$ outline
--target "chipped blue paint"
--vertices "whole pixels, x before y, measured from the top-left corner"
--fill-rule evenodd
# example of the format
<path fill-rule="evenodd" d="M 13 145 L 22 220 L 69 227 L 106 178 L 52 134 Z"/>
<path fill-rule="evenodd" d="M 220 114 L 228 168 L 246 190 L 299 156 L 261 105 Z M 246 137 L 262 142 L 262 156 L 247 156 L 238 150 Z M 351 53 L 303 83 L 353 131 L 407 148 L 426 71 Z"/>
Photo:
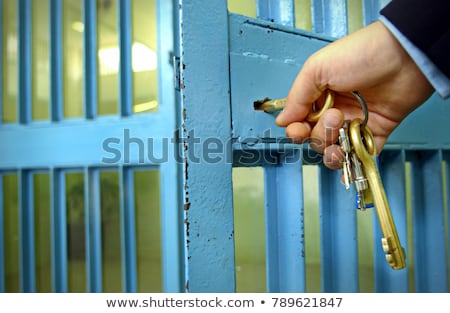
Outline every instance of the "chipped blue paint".
<path fill-rule="evenodd" d="M 180 2 L 181 13 L 180 18 L 181 29 L 180 40 L 181 83 L 182 125 L 184 160 L 183 191 L 185 218 L 186 291 L 195 292 L 229 292 L 235 290 L 234 239 L 231 170 L 231 150 L 228 150 L 218 162 L 206 162 L 202 143 L 210 137 L 224 144 L 231 139 L 230 95 L 228 51 L 228 19 L 226 1 L 211 1 L 191 0 Z M 192 141 L 194 132 L 200 144 L 196 144 Z"/>

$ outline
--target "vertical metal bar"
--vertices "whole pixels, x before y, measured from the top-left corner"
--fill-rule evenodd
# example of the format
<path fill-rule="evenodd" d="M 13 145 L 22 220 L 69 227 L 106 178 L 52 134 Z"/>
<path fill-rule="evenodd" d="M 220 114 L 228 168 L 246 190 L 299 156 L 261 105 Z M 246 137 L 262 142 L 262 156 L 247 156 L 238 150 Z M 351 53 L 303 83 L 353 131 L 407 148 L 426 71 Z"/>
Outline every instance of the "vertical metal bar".
<path fill-rule="evenodd" d="M 3 61 L 4 55 L 3 42 L 3 31 L 4 33 L 3 24 L 3 19 L 4 21 L 3 14 L 3 0 L 0 0 L 0 18 L 2 22 L 0 22 L 0 127 L 3 122 L 3 70 Z"/>
<path fill-rule="evenodd" d="M 4 191 L 3 186 L 3 175 L 4 174 L 0 173 L 0 293 L 5 292 L 5 283 L 6 279 L 5 266 L 5 241 L 4 236 L 5 230 L 4 215 L 5 217 L 4 200 L 3 195 Z M 2 4 L 0 0 L 0 17 L 1 15 L 1 8 Z M 1 32 L 1 26 L 0 28 L 0 34 Z M 1 37 L 0 40 L 1 42 Z"/>
<path fill-rule="evenodd" d="M 29 0 L 19 0 L 18 3 L 18 51 L 18 104 L 18 119 L 19 123 L 24 124 L 30 123 L 32 119 L 31 115 L 32 109 L 32 66 L 31 68 L 32 60 L 32 33 L 31 20 L 32 2 Z"/>
<path fill-rule="evenodd" d="M 448 292 L 447 279 L 446 248 L 444 218 L 442 167 L 442 153 L 439 149 L 438 151 L 417 151 L 407 154 L 411 161 L 411 168 L 412 204 L 413 212 L 415 271 L 415 282 L 416 292 Z"/>
<path fill-rule="evenodd" d="M 445 183 L 446 191 L 445 189 L 446 195 L 446 209 L 447 213 L 446 226 L 447 250 L 447 285 L 449 289 L 450 287 L 450 151 L 444 151 L 443 155 L 445 162 L 445 174 L 446 179 Z"/>
<path fill-rule="evenodd" d="M 68 279 L 67 275 L 68 269 L 67 259 L 68 255 L 67 244 L 67 230 L 66 207 L 66 198 L 65 175 L 63 171 L 58 169 L 53 169 L 51 172 L 51 219 L 52 231 L 51 235 L 52 255 L 52 288 L 53 292 L 68 292 Z"/>
<path fill-rule="evenodd" d="M 278 250 L 278 242 L 277 237 L 279 225 L 277 215 L 278 201 L 277 172 L 277 167 L 268 166 L 264 168 L 264 192 L 265 214 L 266 245 L 266 280 L 267 292 L 276 292 L 280 290 L 280 280 L 278 277 L 279 261 Z"/>
<path fill-rule="evenodd" d="M 342 185 L 340 171 L 332 171 L 320 165 L 319 172 L 319 203 L 321 215 L 321 239 L 320 237 L 321 246 L 322 292 L 358 292 L 359 288 L 358 269 L 358 255 L 355 192 L 346 190 Z"/>
<path fill-rule="evenodd" d="M 161 224 L 163 287 L 163 292 L 180 292 L 185 290 L 185 282 L 184 271 L 185 265 L 183 233 L 183 213 L 179 208 L 182 202 L 181 193 L 182 180 L 179 173 L 182 172 L 182 163 L 179 159 L 180 152 L 176 149 L 168 149 L 168 162 L 163 162 L 160 167 L 161 208 L 165 208 L 161 212 Z M 173 130 L 179 127 L 178 122 L 180 118 L 180 102 L 176 100 L 174 84 L 174 73 L 173 56 L 180 56 L 180 42 L 174 43 L 180 38 L 178 25 L 173 24 L 179 21 L 178 1 L 156 1 L 157 17 L 158 81 L 158 92 L 159 112 L 162 116 L 166 124 L 166 129 Z"/>
<path fill-rule="evenodd" d="M 306 292 L 304 230 L 302 165 L 301 150 L 297 149 L 280 156 L 282 165 L 265 167 L 265 194 L 266 224 L 266 240 L 267 244 L 266 255 L 267 286 L 268 292 Z"/>
<path fill-rule="evenodd" d="M 94 119 L 97 115 L 98 108 L 97 105 L 98 101 L 97 78 L 97 62 L 98 64 L 97 54 L 97 1 L 83 0 L 84 42 L 83 50 L 84 70 L 84 97 L 85 119 Z"/>
<path fill-rule="evenodd" d="M 50 61 L 49 59 L 50 67 L 50 107 L 51 121 L 59 121 L 63 119 L 63 61 L 62 38 L 62 31 L 63 27 L 62 20 L 62 0 L 50 0 L 49 8 L 50 26 Z"/>
<path fill-rule="evenodd" d="M 266 20 L 272 21 L 279 24 L 294 27 L 295 25 L 294 0 L 257 0 L 257 7 L 256 11 L 257 17 Z"/>
<path fill-rule="evenodd" d="M 407 243 L 407 229 L 406 196 L 405 165 L 406 159 L 404 150 L 392 151 L 387 150 L 381 153 L 379 165 L 380 172 L 393 217 L 397 230 L 400 242 L 405 250 L 406 255 L 408 258 Z M 401 270 L 393 271 L 386 261 L 384 252 L 381 245 L 382 234 L 376 216 L 374 219 L 375 226 L 374 243 L 375 248 L 374 253 L 375 287 L 375 292 L 408 292 L 409 287 L 408 272 L 408 268 Z"/>
<path fill-rule="evenodd" d="M 119 77 L 120 90 L 119 103 L 119 112 L 121 112 L 121 116 L 128 116 L 132 114 L 132 101 L 133 97 L 132 92 L 132 57 L 131 53 L 132 49 L 131 26 L 131 1 L 127 0 L 119 0 L 118 7 L 119 37 L 120 58 Z"/>
<path fill-rule="evenodd" d="M 34 228 L 34 207 L 33 203 L 34 199 L 33 184 L 33 176 L 31 172 L 27 170 L 20 170 L 19 181 L 19 227 L 20 249 L 20 288 L 22 292 L 35 292 L 36 290 L 35 259 Z"/>
<path fill-rule="evenodd" d="M 120 173 L 120 191 L 121 229 L 121 242 L 122 260 L 123 290 L 126 292 L 137 292 L 137 263 L 136 234 L 135 211 L 133 170 L 128 167 L 122 167 Z"/>
<path fill-rule="evenodd" d="M 186 274 L 185 289 L 193 292 L 230 292 L 235 290 L 234 220 L 233 216 L 231 151 L 225 147 L 231 138 L 231 126 L 229 68 L 228 25 L 227 1 L 182 0 L 177 7 L 181 10 L 180 21 L 180 60 L 181 64 L 180 87 L 180 97 L 182 105 L 182 133 L 184 182 L 180 187 L 183 191 L 185 215 L 185 254 Z M 211 140 L 224 147 L 222 157 L 208 162 L 208 156 L 203 144 L 198 144 L 199 140 L 204 143 Z M 199 106 L 198 103 L 210 103 L 206 106 Z M 218 120 L 222 121 L 219 128 L 217 123 Z"/>
<path fill-rule="evenodd" d="M 379 16 L 379 11 L 391 0 L 362 0 L 363 16 L 363 25 L 365 26 L 377 20 Z"/>
<path fill-rule="evenodd" d="M 348 34 L 347 4 L 347 0 L 336 0 L 332 1 L 320 0 L 311 0 L 312 20 L 312 28 L 313 32 L 330 36 L 338 38 L 344 36 Z"/>
<path fill-rule="evenodd" d="M 88 292 L 102 292 L 102 275 L 101 234 L 101 219 L 100 196 L 100 185 L 99 170 L 94 168 L 85 168 L 85 206 L 86 210 L 85 214 L 86 252 L 87 276 L 87 288 Z"/>
<path fill-rule="evenodd" d="M 281 165 L 277 167 L 265 167 L 265 173 L 266 240 L 267 246 L 266 254 L 267 288 L 269 292 L 304 292 L 306 287 L 304 245 L 303 208 L 302 167 L 301 151 L 295 149 L 292 156 L 282 155 Z M 269 0 L 257 0 L 257 17 L 280 24 L 295 27 L 294 4 L 292 0 L 273 1 Z"/>

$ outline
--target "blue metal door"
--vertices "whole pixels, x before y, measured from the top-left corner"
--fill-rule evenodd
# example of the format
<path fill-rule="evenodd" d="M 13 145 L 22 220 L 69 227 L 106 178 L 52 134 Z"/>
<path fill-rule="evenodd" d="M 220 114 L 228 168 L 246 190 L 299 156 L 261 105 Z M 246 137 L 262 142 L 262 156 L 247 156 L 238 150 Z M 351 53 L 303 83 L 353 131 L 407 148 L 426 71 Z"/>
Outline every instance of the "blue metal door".
<path fill-rule="evenodd" d="M 113 291 L 181 291 L 183 249 L 181 244 L 178 178 L 177 146 L 172 141 L 177 122 L 173 73 L 174 37 L 174 9 L 171 1 L 78 1 L 60 0 L 38 1 L 23 0 L 13 1 L 0 1 L 2 20 L 0 31 L 2 40 L 0 76 L 2 123 L 0 127 L 0 176 L 2 184 L 0 207 L 0 291 L 49 292 L 86 291 L 90 292 Z M 150 275 L 145 257 L 158 259 L 154 275 Z M 142 99 L 142 89 L 149 90 L 153 86 L 160 86 L 153 92 L 157 97 Z M 152 28 L 133 30 L 133 26 L 146 27 L 145 21 L 136 25 L 139 18 L 147 20 Z M 150 77 L 158 77 L 158 83 L 153 82 Z M 49 96 L 42 101 L 40 93 Z M 76 177 L 78 185 L 71 184 Z M 159 202 L 164 209 L 159 212 Z M 41 189 L 47 190 L 43 196 Z"/>
<path fill-rule="evenodd" d="M 16 20 L 16 28 L 5 22 L 0 25 L 1 47 L 0 88 L 1 92 L 0 159 L 0 291 L 77 291 L 71 284 L 82 276 L 83 291 L 94 292 L 110 291 L 119 282 L 120 291 L 218 292 L 249 291 L 289 292 L 321 291 L 328 292 L 389 291 L 446 292 L 449 286 L 449 224 L 448 195 L 450 125 L 446 120 L 450 104 L 434 96 L 395 131 L 380 157 L 380 168 L 401 239 L 407 250 L 409 268 L 394 272 L 386 265 L 380 245 L 378 223 L 368 213 L 355 212 L 353 194 L 341 186 L 339 172 L 326 169 L 307 145 L 286 144 L 284 130 L 275 126 L 274 116 L 252 110 L 255 99 L 284 97 L 302 64 L 311 53 L 356 28 L 349 18 L 349 10 L 359 11 L 361 26 L 375 20 L 384 1 L 364 0 L 348 7 L 346 1 L 252 1 L 255 18 L 228 12 L 231 1 L 156 1 L 153 18 L 156 22 L 158 104 L 136 97 L 136 88 L 148 88 L 149 84 L 139 85 L 136 77 L 133 29 L 147 29 L 136 23 L 138 12 L 151 12 L 132 8 L 135 3 L 154 3 L 142 0 L 89 1 L 49 0 L 45 17 L 33 16 L 33 0 L 0 1 L 0 13 L 4 21 Z M 264 267 L 258 286 L 245 289 L 239 286 L 239 243 L 244 232 L 240 223 L 251 229 L 251 219 L 242 220 L 242 208 L 234 201 L 238 196 L 236 171 L 245 168 L 262 169 L 263 175 L 248 180 L 263 180 L 263 203 L 256 213 L 264 216 L 263 237 L 257 236 L 264 255 L 257 255 Z M 36 21 L 39 17 L 46 21 L 48 60 L 48 101 L 42 101 L 37 94 L 43 87 L 37 60 Z M 69 26 L 79 31 L 80 55 L 69 59 L 72 48 L 66 29 L 73 3 L 81 3 L 80 20 Z M 317 193 L 317 231 L 310 231 L 316 222 L 310 218 L 311 206 L 304 200 Z M 114 51 L 100 45 L 112 27 L 117 29 Z M 294 28 L 309 23 L 296 19 L 300 7 L 311 22 L 310 31 Z M 160 268 L 150 267 L 143 260 L 146 256 L 160 258 Z M 104 176 L 112 177 L 115 183 L 105 195 Z M 118 78 L 112 89 L 107 77 L 114 69 Z M 77 218 L 82 221 L 77 237 L 71 221 Z M 67 84 L 69 74 L 79 77 L 80 84 Z M 141 173 L 158 173 L 147 180 L 136 179 Z M 155 289 L 144 284 L 158 279 L 162 285 Z M 108 16 L 114 16 L 117 24 L 101 23 Z M 49 113 L 41 117 L 37 105 L 43 105 Z M 138 115 L 137 109 L 149 105 L 154 108 Z M 312 256 L 311 247 L 318 247 L 319 261 Z M 115 227 L 105 224 L 116 213 Z M 9 64 L 15 54 L 17 58 L 17 69 Z M 74 114 L 67 102 L 79 108 Z M 48 274 L 41 269 L 48 262 Z M 110 256 L 119 251 L 118 260 Z M 75 176 L 79 185 L 71 184 Z M 369 258 L 369 266 L 361 266 Z M 116 60 L 108 63 L 111 54 Z M 110 101 L 109 94 L 118 95 Z M 73 242 L 83 242 L 79 248 Z M 317 175 L 310 175 L 312 167 Z"/>

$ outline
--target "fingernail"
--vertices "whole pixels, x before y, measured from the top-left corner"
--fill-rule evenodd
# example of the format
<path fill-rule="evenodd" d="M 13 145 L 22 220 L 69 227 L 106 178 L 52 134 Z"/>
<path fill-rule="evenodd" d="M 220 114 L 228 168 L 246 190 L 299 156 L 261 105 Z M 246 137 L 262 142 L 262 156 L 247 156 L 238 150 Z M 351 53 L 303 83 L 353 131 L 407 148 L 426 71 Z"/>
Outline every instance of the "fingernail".
<path fill-rule="evenodd" d="M 280 125 L 284 125 L 284 108 L 278 115 L 276 118 L 275 123 L 276 121 L 276 124 Z"/>
<path fill-rule="evenodd" d="M 327 128 L 331 128 L 333 129 L 341 127 L 341 123 L 343 122 L 341 120 L 338 116 L 334 115 L 333 115 L 329 114 L 331 115 L 327 115 L 324 122 L 324 126 Z"/>

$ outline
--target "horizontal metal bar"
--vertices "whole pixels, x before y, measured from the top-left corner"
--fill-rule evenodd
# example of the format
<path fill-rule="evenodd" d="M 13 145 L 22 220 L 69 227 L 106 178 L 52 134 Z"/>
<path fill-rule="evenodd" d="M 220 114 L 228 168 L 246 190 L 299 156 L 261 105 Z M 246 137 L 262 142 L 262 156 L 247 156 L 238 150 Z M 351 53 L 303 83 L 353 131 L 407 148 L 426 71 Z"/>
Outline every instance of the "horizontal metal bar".
<path fill-rule="evenodd" d="M 4 149 L 0 156 L 0 169 L 12 169 L 20 167 L 32 168 L 43 167 L 68 167 L 88 165 L 97 166 L 117 166 L 121 164 L 132 165 L 147 165 L 152 164 L 156 165 L 168 161 L 181 162 L 181 157 L 175 155 L 176 160 L 168 159 L 169 154 L 167 150 L 174 149 L 174 145 L 178 145 L 177 136 L 172 130 L 165 128 L 166 123 L 160 115 L 149 114 L 145 116 L 140 116 L 129 120 L 119 119 L 98 119 L 94 122 L 73 121 L 54 124 L 45 123 L 41 124 L 31 124 L 27 126 L 19 125 L 3 125 L 0 131 L 0 142 L 8 142 L 8 149 Z M 150 129 L 148 125 L 153 125 Z"/>

